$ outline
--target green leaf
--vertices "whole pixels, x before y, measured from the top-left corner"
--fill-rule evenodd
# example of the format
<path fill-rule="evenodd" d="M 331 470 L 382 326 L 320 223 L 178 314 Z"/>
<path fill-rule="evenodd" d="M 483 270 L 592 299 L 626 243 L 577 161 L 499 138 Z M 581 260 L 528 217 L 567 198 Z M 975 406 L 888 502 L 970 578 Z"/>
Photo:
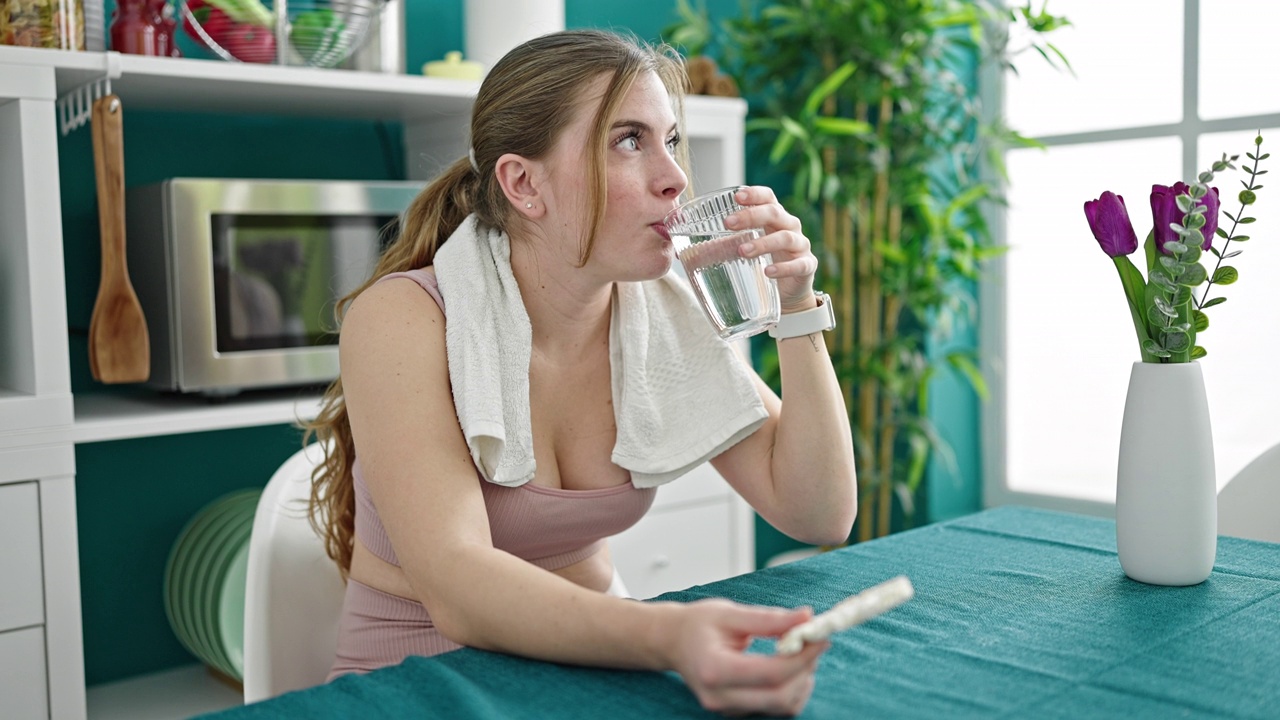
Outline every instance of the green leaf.
<path fill-rule="evenodd" d="M 1246 242 L 1250 240 L 1250 236 L 1244 235 L 1239 236 L 1234 236 L 1230 238 L 1231 241 L 1236 242 Z"/>
<path fill-rule="evenodd" d="M 1171 356 L 1171 353 L 1153 340 L 1148 339 L 1143 346 L 1143 350 L 1150 355 L 1157 357 L 1167 358 Z"/>
<path fill-rule="evenodd" d="M 1215 232 L 1216 235 L 1223 238 L 1227 238 L 1228 234 L 1226 230 L 1222 227 L 1218 227 Z"/>
<path fill-rule="evenodd" d="M 949 352 L 946 359 L 951 366 L 965 377 L 981 399 L 985 401 L 989 399 L 989 392 L 985 379 L 969 353 L 961 351 Z"/>
<path fill-rule="evenodd" d="M 1202 305 L 1202 309 L 1209 308 L 1222 303 L 1226 302 L 1227 298 L 1225 297 L 1216 297 L 1207 301 Z"/>
<path fill-rule="evenodd" d="M 1164 333 L 1163 342 L 1164 348 L 1172 353 L 1176 353 L 1185 351 L 1191 346 L 1191 342 L 1189 334 L 1180 330 L 1172 330 Z"/>
<path fill-rule="evenodd" d="M 1209 320 L 1207 314 L 1206 314 L 1200 310 L 1193 310 L 1194 326 L 1196 333 L 1203 332 L 1209 327 Z"/>
<path fill-rule="evenodd" d="M 815 119 L 814 124 L 816 130 L 832 135 L 853 136 L 871 133 L 874 129 L 870 123 L 846 118 L 828 117 L 823 116 Z"/>
<path fill-rule="evenodd" d="M 1194 207 L 1196 207 L 1195 201 L 1186 194 L 1180 194 L 1176 196 L 1176 203 L 1181 212 L 1186 213 L 1190 213 Z"/>
<path fill-rule="evenodd" d="M 1238 278 L 1238 273 L 1237 269 L 1231 266 L 1222 266 L 1217 269 L 1213 275 L 1212 282 L 1221 285 L 1229 285 L 1234 283 Z"/>
<path fill-rule="evenodd" d="M 1249 224 L 1253 223 L 1257 220 L 1252 217 L 1241 217 L 1238 222 L 1241 224 Z"/>
<path fill-rule="evenodd" d="M 1157 311 L 1161 314 L 1169 318 L 1176 318 L 1178 314 L 1177 308 L 1162 298 L 1157 296 L 1154 300 L 1154 304 Z"/>
<path fill-rule="evenodd" d="M 803 107 L 803 115 L 810 116 L 817 114 L 819 108 L 827 98 L 837 90 L 852 76 L 856 69 L 856 65 L 851 61 L 843 64 L 817 85 L 809 95 Z"/>
<path fill-rule="evenodd" d="M 1178 284 L 1189 287 L 1195 287 L 1205 282 L 1207 278 L 1207 271 L 1203 266 L 1197 263 L 1193 263 L 1184 267 L 1178 279 Z"/>
<path fill-rule="evenodd" d="M 770 152 L 769 161 L 772 164 L 778 164 L 787 154 L 793 145 L 796 139 L 795 135 L 789 132 L 783 132 L 779 133 Z"/>
<path fill-rule="evenodd" d="M 1127 256 L 1121 256 L 1112 259 L 1118 270 L 1141 350 L 1150 338 L 1142 314 L 1142 308 L 1144 303 L 1145 285 L 1144 280 L 1140 272 Z M 1144 354 L 1143 361 L 1149 361 Z"/>
<path fill-rule="evenodd" d="M 1221 256 L 1223 260 L 1224 259 L 1229 259 L 1237 256 L 1242 254 L 1243 250 L 1235 250 L 1237 251 L 1232 251 Z"/>
<path fill-rule="evenodd" d="M 1190 357 L 1194 360 L 1202 358 L 1206 356 L 1207 352 L 1204 347 L 1197 345 L 1192 348 Z"/>

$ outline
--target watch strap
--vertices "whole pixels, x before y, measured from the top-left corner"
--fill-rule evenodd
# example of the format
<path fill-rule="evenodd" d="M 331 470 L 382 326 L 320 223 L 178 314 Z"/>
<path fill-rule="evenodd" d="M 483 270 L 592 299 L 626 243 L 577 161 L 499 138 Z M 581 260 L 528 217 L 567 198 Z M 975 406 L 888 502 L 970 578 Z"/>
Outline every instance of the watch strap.
<path fill-rule="evenodd" d="M 829 295 L 819 291 L 815 296 L 818 303 L 816 307 L 807 310 L 781 315 L 779 321 L 769 331 L 770 336 L 779 340 L 795 337 L 804 336 L 833 329 L 836 325 L 834 307 Z"/>

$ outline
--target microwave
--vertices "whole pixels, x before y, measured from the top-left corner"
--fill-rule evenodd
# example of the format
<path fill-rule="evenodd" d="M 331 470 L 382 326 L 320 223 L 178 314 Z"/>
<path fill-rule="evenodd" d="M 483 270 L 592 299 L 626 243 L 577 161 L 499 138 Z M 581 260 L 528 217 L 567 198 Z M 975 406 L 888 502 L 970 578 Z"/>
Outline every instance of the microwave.
<path fill-rule="evenodd" d="M 127 252 L 130 275 L 147 320 L 151 346 L 150 386 L 164 390 L 223 398 L 250 389 L 323 384 L 337 377 L 339 364 L 334 309 L 337 301 L 363 284 L 371 275 L 384 248 L 396 238 L 401 214 L 426 184 L 420 181 L 323 181 L 175 178 L 160 183 L 130 188 L 126 194 Z"/>

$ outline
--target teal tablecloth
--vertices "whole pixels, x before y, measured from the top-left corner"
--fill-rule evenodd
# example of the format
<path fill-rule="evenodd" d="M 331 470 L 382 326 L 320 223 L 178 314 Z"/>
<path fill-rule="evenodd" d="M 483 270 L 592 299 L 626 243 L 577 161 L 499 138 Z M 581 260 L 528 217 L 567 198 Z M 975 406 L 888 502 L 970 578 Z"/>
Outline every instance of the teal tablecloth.
<path fill-rule="evenodd" d="M 828 553 L 811 559 L 664 596 L 681 602 L 717 595 L 745 602 L 789 606 L 808 604 L 821 612 L 849 594 L 901 573 L 911 577 L 917 597 L 901 608 L 836 637 L 821 664 L 815 693 L 801 718 L 1156 718 L 1189 717 L 1280 718 L 1280 545 L 1221 537 L 1213 575 L 1203 584 L 1187 588 L 1150 587 L 1125 578 L 1116 559 L 1113 521 L 1009 506 Z M 398 666 L 207 717 L 228 720 L 264 718 L 632 718 L 707 717 L 676 675 L 573 668 L 466 649 L 433 658 L 411 658 Z"/>

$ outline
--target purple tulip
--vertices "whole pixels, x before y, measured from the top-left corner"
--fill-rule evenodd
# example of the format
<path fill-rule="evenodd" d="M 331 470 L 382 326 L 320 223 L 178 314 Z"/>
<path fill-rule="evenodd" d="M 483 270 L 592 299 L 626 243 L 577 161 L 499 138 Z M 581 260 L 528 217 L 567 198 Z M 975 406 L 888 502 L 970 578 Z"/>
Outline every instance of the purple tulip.
<path fill-rule="evenodd" d="M 1138 242 L 1122 197 L 1106 190 L 1098 199 L 1084 202 L 1084 209 L 1090 228 L 1102 249 L 1107 255 L 1114 258 L 1129 255 L 1137 249 Z"/>
<path fill-rule="evenodd" d="M 1178 206 L 1176 200 L 1178 195 L 1189 194 L 1189 186 L 1181 181 L 1170 187 L 1156 184 L 1152 186 L 1150 200 L 1154 224 L 1154 232 L 1157 246 L 1163 253 L 1165 243 L 1179 241 L 1179 235 L 1169 226 L 1174 223 L 1182 224 L 1184 214 Z M 1205 223 L 1200 230 L 1203 236 L 1202 250 L 1207 251 L 1211 248 L 1213 238 L 1217 228 L 1220 205 L 1218 188 L 1210 188 L 1210 192 L 1197 202 L 1206 208 L 1204 215 Z"/>

